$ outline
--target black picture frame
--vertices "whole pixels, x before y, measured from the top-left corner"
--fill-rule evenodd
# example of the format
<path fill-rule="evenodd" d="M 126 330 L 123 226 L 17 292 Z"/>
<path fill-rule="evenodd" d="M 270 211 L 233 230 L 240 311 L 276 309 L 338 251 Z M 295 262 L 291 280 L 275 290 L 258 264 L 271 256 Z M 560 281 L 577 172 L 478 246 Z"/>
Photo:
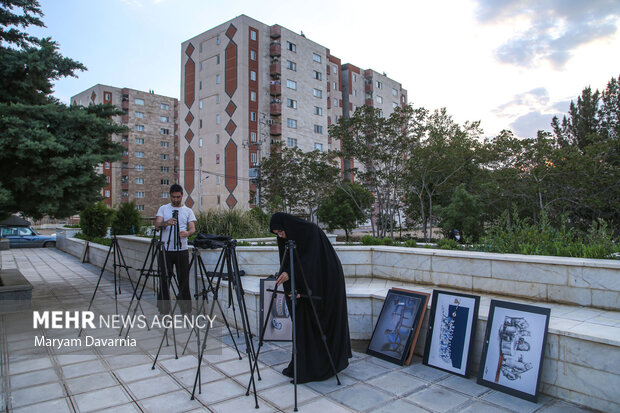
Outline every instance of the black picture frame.
<path fill-rule="evenodd" d="M 267 317 L 269 319 L 265 331 L 263 338 L 264 341 L 292 341 L 292 323 L 286 302 L 284 294 L 277 294 L 271 312 L 267 314 L 272 295 L 272 291 L 267 291 L 275 288 L 276 278 L 268 277 L 260 280 L 260 329 L 259 334 L 263 335 L 263 328 Z M 283 286 L 279 285 L 277 291 L 283 292 Z"/>
<path fill-rule="evenodd" d="M 433 290 L 432 302 L 423 360 L 423 364 L 454 374 L 467 378 L 470 374 L 471 364 L 471 351 L 474 341 L 480 301 L 480 296 L 440 290 Z"/>
<path fill-rule="evenodd" d="M 431 294 L 400 289 L 392 288 L 388 292 L 367 349 L 368 354 L 399 365 L 409 364 L 411 360 L 416 341 L 420 330 L 423 317 Z"/>
<path fill-rule="evenodd" d="M 477 383 L 505 393 L 536 403 L 538 399 L 539 389 L 550 314 L 549 308 L 497 300 L 491 300 Z"/>

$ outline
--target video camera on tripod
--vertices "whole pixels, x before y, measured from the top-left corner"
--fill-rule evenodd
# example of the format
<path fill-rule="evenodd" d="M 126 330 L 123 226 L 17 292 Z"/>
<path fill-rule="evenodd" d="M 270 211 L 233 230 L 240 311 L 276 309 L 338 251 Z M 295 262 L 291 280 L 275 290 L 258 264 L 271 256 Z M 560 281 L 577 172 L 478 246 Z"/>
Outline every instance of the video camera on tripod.
<path fill-rule="evenodd" d="M 213 249 L 224 248 L 232 241 L 232 237 L 228 236 L 214 235 L 215 234 L 198 233 L 195 239 L 189 242 L 189 244 L 202 249 Z"/>

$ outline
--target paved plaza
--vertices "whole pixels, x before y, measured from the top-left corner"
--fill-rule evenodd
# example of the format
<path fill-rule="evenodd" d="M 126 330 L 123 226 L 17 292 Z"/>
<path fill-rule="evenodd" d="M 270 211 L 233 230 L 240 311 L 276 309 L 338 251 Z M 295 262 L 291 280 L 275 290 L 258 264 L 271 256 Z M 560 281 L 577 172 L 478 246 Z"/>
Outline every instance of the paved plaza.
<path fill-rule="evenodd" d="M 246 356 L 240 361 L 228 331 L 219 325 L 210 332 L 201 369 L 201 393 L 190 399 L 198 365 L 196 338 L 189 329 L 175 329 L 179 356 L 175 358 L 170 334 L 153 370 L 151 366 L 163 336 L 163 329 L 133 328 L 128 335 L 136 340 L 136 347 L 83 346 L 60 348 L 34 345 L 34 336 L 43 334 L 41 330 L 33 330 L 32 312 L 0 314 L 0 349 L 2 389 L 0 405 L 12 412 L 199 412 L 293 412 L 293 386 L 281 372 L 290 359 L 291 344 L 270 342 L 261 347 L 259 359 L 261 379 L 257 383 L 259 409 L 254 409 L 254 397 L 245 395 L 249 377 L 249 366 Z M 475 378 L 466 379 L 422 365 L 419 357 L 415 357 L 411 366 L 402 367 L 355 351 L 350 366 L 339 374 L 342 383 L 339 387 L 335 380 L 298 385 L 298 404 L 300 412 L 507 412 L 578 412 L 586 410 L 542 394 L 537 405 L 476 384 Z M 18 268 L 33 286 L 33 308 L 37 310 L 86 310 L 100 273 L 98 268 L 56 249 L 16 249 L 2 252 L 3 269 Z M 99 314 L 115 313 L 113 276 L 105 273 L 92 308 Z M 118 339 L 118 328 L 87 330 L 82 335 L 102 339 Z M 157 313 L 152 290 L 146 290 L 139 312 L 149 316 Z M 131 298 L 131 287 L 125 280 L 118 302 L 119 313 L 124 314 Z M 46 330 L 46 336 L 61 339 L 77 338 L 77 330 Z M 235 336 L 240 349 L 244 351 L 243 336 Z"/>

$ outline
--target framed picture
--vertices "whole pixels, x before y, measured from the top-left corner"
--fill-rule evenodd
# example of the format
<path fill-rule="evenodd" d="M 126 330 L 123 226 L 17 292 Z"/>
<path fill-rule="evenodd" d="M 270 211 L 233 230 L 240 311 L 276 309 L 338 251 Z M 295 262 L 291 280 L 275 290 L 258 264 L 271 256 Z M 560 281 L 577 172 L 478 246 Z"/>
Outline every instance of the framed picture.
<path fill-rule="evenodd" d="M 478 378 L 478 383 L 486 386 L 533 402 L 537 402 L 538 392 L 550 313 L 550 309 L 531 305 L 492 300 L 489 312 Z"/>
<path fill-rule="evenodd" d="M 475 331 L 475 326 L 478 316 L 480 297 L 471 295 L 438 290 L 434 290 L 424 355 L 423 364 L 465 377 L 469 377 L 470 369 L 470 350 L 474 341 Z"/>
<path fill-rule="evenodd" d="M 389 290 L 386 297 L 366 353 L 400 365 L 410 363 L 430 294 L 394 288 Z"/>
<path fill-rule="evenodd" d="M 276 282 L 274 277 L 260 279 L 260 334 L 263 334 L 263 328 L 267 319 L 267 322 L 263 339 L 266 341 L 292 341 L 292 322 L 289 313 L 282 284 L 276 290 L 283 293 L 276 294 L 271 310 L 269 308 Z"/>

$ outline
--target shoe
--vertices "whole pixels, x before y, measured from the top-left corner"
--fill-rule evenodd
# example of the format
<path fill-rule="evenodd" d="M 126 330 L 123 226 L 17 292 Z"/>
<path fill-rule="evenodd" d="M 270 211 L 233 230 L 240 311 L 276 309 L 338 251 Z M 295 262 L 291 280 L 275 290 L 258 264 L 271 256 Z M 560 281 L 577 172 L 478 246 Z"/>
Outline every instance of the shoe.
<path fill-rule="evenodd" d="M 293 370 L 289 367 L 287 367 L 282 370 L 282 374 L 288 377 L 293 377 Z"/>

